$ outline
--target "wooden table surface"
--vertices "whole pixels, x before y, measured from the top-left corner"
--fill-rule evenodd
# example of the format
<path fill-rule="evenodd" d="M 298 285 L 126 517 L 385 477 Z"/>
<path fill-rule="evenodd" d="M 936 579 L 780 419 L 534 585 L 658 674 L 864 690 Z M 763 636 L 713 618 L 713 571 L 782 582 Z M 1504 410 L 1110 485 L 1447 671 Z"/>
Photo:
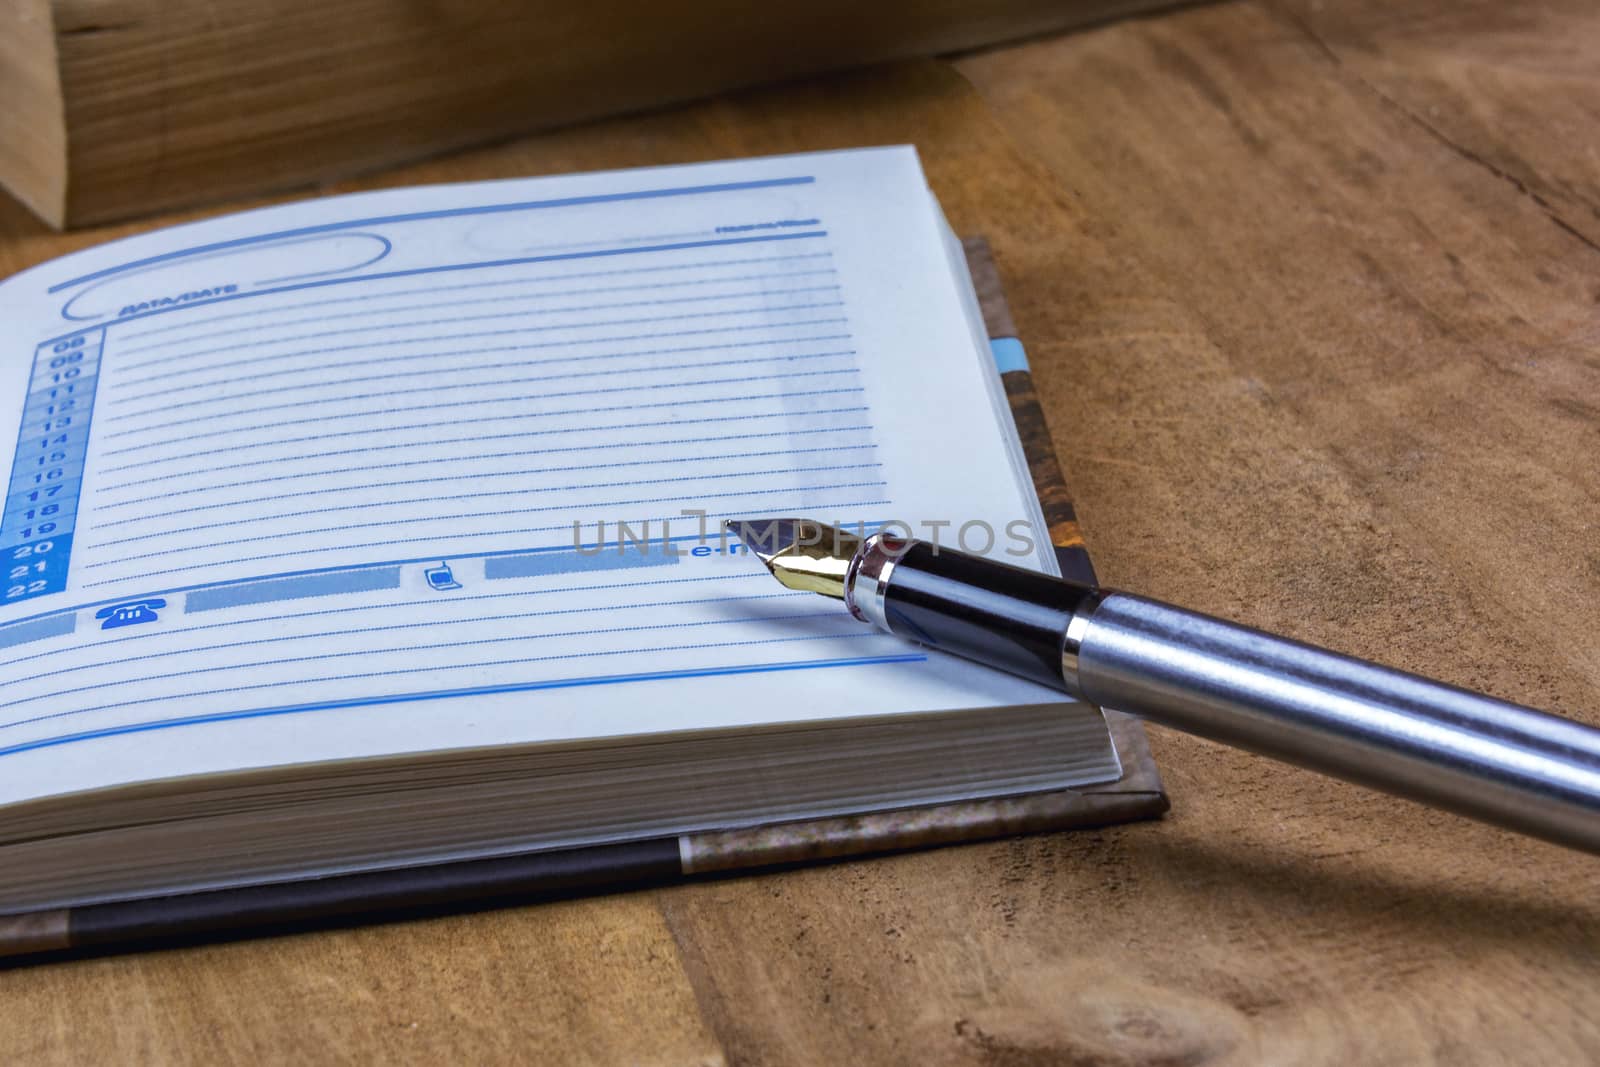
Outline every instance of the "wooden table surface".
<path fill-rule="evenodd" d="M 957 230 L 990 237 L 1104 580 L 1600 724 L 1600 11 L 1588 0 L 1410 2 L 1285 0 L 1196 8 L 959 59 L 912 64 L 571 130 L 340 186 L 346 188 L 577 170 L 888 142 L 914 142 Z M 1151 739 L 1174 803 L 1164 822 L 1013 840 L 748 878 L 417 923 L 0 971 L 0 1062 L 414 1062 L 1083 1064 L 1587 1062 L 1600 1057 L 1600 862 L 1155 728 Z M 51 236 L 10 204 L 0 205 L 0 272 L 105 239 L 113 230 Z"/>

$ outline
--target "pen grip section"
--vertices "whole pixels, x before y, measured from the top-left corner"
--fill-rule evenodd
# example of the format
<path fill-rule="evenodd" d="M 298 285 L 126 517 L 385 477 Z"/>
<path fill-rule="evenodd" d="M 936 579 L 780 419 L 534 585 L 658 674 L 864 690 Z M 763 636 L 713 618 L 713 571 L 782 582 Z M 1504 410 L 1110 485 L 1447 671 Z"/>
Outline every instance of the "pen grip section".
<path fill-rule="evenodd" d="M 891 632 L 924 645 L 989 665 L 1060 690 L 1063 686 L 1062 653 L 1066 630 L 1077 608 L 1093 593 L 1093 589 L 982 558 L 940 549 L 925 543 L 914 543 L 896 560 L 883 597 L 883 614 Z"/>

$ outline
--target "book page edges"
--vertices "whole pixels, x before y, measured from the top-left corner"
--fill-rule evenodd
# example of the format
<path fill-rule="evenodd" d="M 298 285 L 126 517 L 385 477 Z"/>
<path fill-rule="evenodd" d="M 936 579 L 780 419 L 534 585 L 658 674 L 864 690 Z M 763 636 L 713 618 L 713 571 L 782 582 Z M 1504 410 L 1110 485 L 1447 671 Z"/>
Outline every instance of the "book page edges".
<path fill-rule="evenodd" d="M 1125 772 L 1120 780 L 1106 785 L 749 828 L 683 835 L 678 839 L 684 875 L 703 874 L 747 868 L 814 863 L 860 855 L 917 849 L 1016 835 L 1095 827 L 1159 816 L 1170 808 L 1138 720 L 1110 711 L 1106 717 Z"/>

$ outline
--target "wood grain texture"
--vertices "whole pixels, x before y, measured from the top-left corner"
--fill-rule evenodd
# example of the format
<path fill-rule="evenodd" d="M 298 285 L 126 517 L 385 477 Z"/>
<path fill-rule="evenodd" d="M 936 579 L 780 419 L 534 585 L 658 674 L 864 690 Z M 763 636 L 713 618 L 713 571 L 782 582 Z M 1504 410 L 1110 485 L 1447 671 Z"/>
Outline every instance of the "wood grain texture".
<path fill-rule="evenodd" d="M 81 225 L 325 180 L 557 124 L 700 97 L 725 89 L 1006 40 L 1101 20 L 1160 4 L 1163 0 L 886 0 L 871 4 L 821 0 L 773 17 L 733 0 L 585 5 L 549 0 L 452 0 L 448 3 L 376 0 L 2 0 L 0 6 L 38 10 L 49 33 L 25 49 L 0 44 L 0 86 L 15 67 L 47 78 L 60 88 L 52 108 L 28 96 L 7 101 L 15 122 L 0 118 L 0 177 L 55 225 Z M 53 185 L 25 164 L 26 138 L 47 131 L 65 154 Z"/>
<path fill-rule="evenodd" d="M 1539 1 L 1501 18 L 1483 4 L 1227 4 L 970 57 L 958 67 L 977 89 L 934 62 L 816 83 L 551 135 L 382 177 L 382 184 L 533 173 L 912 139 L 957 230 L 990 237 L 1085 531 L 1105 580 L 1600 722 L 1600 672 L 1592 606 L 1600 601 L 1597 253 L 1582 239 L 1595 141 L 1591 84 L 1572 56 L 1595 45 L 1600 13 Z M 1161 730 L 1151 736 L 1174 809 L 1162 822 L 1010 840 L 595 900 L 343 933 L 0 973 L 0 1061 L 515 1060 L 768 1064 L 1593 1063 L 1600 1055 L 1600 918 L 1595 861 Z M 110 232 L 55 239 L 10 207 L 0 212 L 0 269 L 14 268 Z"/>
<path fill-rule="evenodd" d="M 0 1018 L 4 1023 L 0 1060 L 18 1065 L 55 1062 L 241 1064 L 272 1062 L 565 1063 L 713 1064 L 722 1062 L 716 1041 L 702 1023 L 670 933 L 648 897 L 610 897 L 601 908 L 564 904 L 410 924 L 399 938 L 380 927 L 64 964 L 0 973 Z"/>

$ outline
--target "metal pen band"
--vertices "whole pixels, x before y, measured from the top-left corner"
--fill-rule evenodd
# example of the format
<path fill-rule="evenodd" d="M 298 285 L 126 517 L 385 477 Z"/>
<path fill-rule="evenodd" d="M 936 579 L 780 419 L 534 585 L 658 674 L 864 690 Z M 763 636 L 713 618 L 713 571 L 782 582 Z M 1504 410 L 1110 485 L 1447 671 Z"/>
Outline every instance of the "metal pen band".
<path fill-rule="evenodd" d="M 897 539 L 888 539 L 880 532 L 868 537 L 854 555 L 847 570 L 844 587 L 845 604 L 853 616 L 886 632 L 893 632 L 886 614 L 885 597 L 897 559 L 908 543 Z"/>

